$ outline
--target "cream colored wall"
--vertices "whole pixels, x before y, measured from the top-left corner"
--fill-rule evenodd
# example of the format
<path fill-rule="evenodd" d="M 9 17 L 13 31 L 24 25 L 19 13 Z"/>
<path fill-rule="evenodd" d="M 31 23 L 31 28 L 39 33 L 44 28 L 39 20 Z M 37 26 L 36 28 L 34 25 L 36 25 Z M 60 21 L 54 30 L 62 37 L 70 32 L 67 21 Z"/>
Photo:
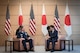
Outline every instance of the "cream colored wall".
<path fill-rule="evenodd" d="M 80 41 L 80 28 L 79 30 L 80 26 L 80 22 L 79 24 L 80 18 L 80 1 L 79 0 L 75 1 L 77 0 L 21 0 L 22 9 L 23 17 L 24 22 L 23 23 L 24 26 L 26 31 L 29 33 L 27 34 L 30 34 L 29 29 L 29 21 L 30 15 L 29 17 L 30 11 L 31 3 L 33 3 L 34 15 L 35 15 L 36 25 L 37 30 L 36 31 L 36 35 L 31 37 L 35 38 L 34 39 L 34 44 L 37 45 L 44 45 L 44 37 L 41 31 L 41 24 L 42 10 L 42 4 L 44 3 L 46 11 L 47 23 L 49 25 L 53 24 L 54 15 L 55 5 L 57 3 L 60 20 L 61 26 L 61 31 L 60 35 L 66 35 L 64 28 L 64 18 L 65 12 L 66 2 L 70 3 L 69 4 L 70 13 L 71 17 L 72 27 L 72 31 L 73 33 L 71 37 L 74 41 L 74 44 L 80 44 L 79 39 Z M 9 0 L 10 17 L 11 25 L 11 34 L 12 38 L 14 34 L 15 36 L 15 32 L 18 27 L 18 22 L 19 10 L 19 6 L 20 0 Z M 5 17 L 6 13 L 6 9 L 8 2 L 8 0 L 0 0 L 0 44 L 1 46 L 4 45 L 4 41 L 6 40 L 8 36 L 7 37 L 4 31 L 5 18 L 6 16 Z"/>

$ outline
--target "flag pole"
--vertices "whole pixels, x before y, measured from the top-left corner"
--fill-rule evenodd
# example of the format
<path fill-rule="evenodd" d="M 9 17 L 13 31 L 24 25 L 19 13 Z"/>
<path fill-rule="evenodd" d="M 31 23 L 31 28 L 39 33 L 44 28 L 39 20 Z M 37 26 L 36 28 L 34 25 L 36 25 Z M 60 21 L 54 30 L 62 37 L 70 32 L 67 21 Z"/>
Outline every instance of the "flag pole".
<path fill-rule="evenodd" d="M 57 0 L 55 1 L 55 5 L 57 5 Z"/>
<path fill-rule="evenodd" d="M 68 0 L 67 0 L 67 4 L 68 4 Z"/>
<path fill-rule="evenodd" d="M 32 0 L 31 1 L 31 5 L 33 3 Z"/>
<path fill-rule="evenodd" d="M 30 3 L 31 7 L 31 9 L 33 4 L 32 0 L 31 1 L 31 5 Z"/>
<path fill-rule="evenodd" d="M 12 40 L 11 33 L 11 28 L 10 30 L 10 34 L 8 36 L 7 40 Z M 9 5 L 9 0 L 8 1 L 8 5 Z M 8 7 L 8 8 L 9 8 L 10 7 Z"/>
<path fill-rule="evenodd" d="M 55 5 L 58 11 L 58 6 L 57 8 L 58 4 L 57 6 L 58 1 L 56 0 L 55 1 Z M 62 34 L 61 33 L 60 29 L 58 29 L 58 35 Z M 59 12 L 58 15 L 59 17 Z"/>
<path fill-rule="evenodd" d="M 66 5 L 68 5 L 68 0 L 67 1 Z"/>
<path fill-rule="evenodd" d="M 8 37 L 7 40 L 10 40 L 10 35 L 8 33 Z M 9 0 L 8 1 L 7 7 L 8 9 L 9 1 Z"/>
<path fill-rule="evenodd" d="M 21 5 L 21 0 L 19 0 L 19 4 Z"/>
<path fill-rule="evenodd" d="M 8 0 L 8 4 L 9 4 L 9 0 Z"/>
<path fill-rule="evenodd" d="M 43 0 L 43 4 L 44 2 L 46 0 Z"/>

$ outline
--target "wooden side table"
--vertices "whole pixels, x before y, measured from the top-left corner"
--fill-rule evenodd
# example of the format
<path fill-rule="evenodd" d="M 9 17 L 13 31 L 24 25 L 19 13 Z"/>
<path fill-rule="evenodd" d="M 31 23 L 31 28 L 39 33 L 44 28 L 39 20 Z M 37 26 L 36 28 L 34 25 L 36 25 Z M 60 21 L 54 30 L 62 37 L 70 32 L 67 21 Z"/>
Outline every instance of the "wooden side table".
<path fill-rule="evenodd" d="M 12 51 L 12 46 L 13 42 L 18 42 L 19 43 L 19 40 L 5 40 L 5 52 L 7 52 L 7 44 L 9 41 L 10 45 L 10 53 L 12 53 L 13 49 Z M 20 45 L 21 44 L 19 44 L 19 45 Z"/>
<path fill-rule="evenodd" d="M 63 42 L 64 43 L 64 51 L 66 49 L 66 42 L 68 42 L 68 51 L 71 51 L 71 47 L 72 47 L 72 50 L 73 50 L 73 40 L 66 40 L 65 38 L 64 40 L 60 40 L 60 43 L 62 43 Z M 71 46 L 71 47 L 70 46 Z"/>

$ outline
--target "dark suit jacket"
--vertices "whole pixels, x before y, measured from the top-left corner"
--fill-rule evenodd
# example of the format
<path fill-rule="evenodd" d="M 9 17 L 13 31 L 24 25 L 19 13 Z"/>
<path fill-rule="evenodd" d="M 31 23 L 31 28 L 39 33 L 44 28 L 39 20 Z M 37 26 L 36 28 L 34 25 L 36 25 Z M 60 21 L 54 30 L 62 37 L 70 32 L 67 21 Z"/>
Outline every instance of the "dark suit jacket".
<path fill-rule="evenodd" d="M 17 34 L 17 38 L 21 38 L 21 33 L 22 35 L 22 38 L 28 39 L 26 38 L 30 37 L 27 32 L 23 32 L 23 34 L 22 32 L 18 32 Z"/>
<path fill-rule="evenodd" d="M 18 34 L 19 30 L 18 28 L 16 31 L 16 36 Z"/>
<path fill-rule="evenodd" d="M 56 42 L 58 38 L 58 31 L 54 30 L 53 34 L 52 31 L 49 31 L 49 35 L 51 39 L 53 38 Z"/>

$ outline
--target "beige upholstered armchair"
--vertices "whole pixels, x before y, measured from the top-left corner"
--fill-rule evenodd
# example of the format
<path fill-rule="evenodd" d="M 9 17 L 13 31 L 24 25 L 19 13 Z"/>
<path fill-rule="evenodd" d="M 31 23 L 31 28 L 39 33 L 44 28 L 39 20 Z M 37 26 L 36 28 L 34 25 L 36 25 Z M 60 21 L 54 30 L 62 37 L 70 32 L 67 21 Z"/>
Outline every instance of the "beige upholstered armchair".
<path fill-rule="evenodd" d="M 65 39 L 65 36 L 61 35 L 59 35 L 58 40 L 55 44 L 55 48 L 53 49 L 58 50 L 63 50 L 64 48 L 64 43 L 61 43 L 60 45 L 60 39 Z M 47 34 L 45 37 L 45 50 L 47 50 L 46 45 L 46 41 L 49 37 Z M 52 43 L 50 42 L 49 49 L 50 51 L 52 47 Z"/>
<path fill-rule="evenodd" d="M 13 51 L 25 51 L 24 46 L 23 48 L 22 40 L 25 40 L 22 38 L 17 38 L 17 36 L 15 36 L 14 35 L 13 40 L 17 40 L 19 42 L 13 42 Z M 28 51 L 29 49 L 29 42 L 27 42 L 26 44 L 27 46 Z M 34 48 L 33 49 L 34 51 Z"/>

